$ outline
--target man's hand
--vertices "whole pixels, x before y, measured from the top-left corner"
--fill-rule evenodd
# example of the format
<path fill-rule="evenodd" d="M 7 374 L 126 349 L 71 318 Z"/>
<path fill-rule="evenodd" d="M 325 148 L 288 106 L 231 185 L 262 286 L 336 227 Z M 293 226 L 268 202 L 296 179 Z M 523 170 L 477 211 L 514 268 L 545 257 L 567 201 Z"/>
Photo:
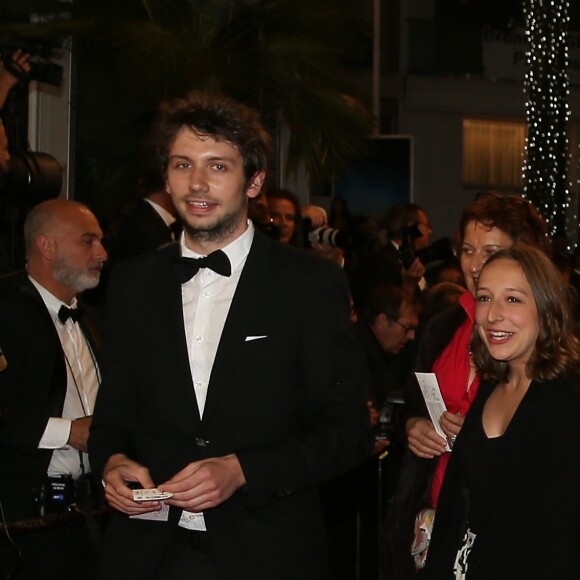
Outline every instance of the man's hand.
<path fill-rule="evenodd" d="M 131 460 L 122 454 L 115 454 L 109 458 L 104 468 L 103 479 L 105 495 L 111 507 L 128 515 L 137 515 L 157 511 L 161 508 L 161 503 L 157 501 L 145 502 L 134 502 L 132 490 L 128 487 L 127 482 L 137 482 L 141 488 L 147 489 L 155 487 L 148 470 L 136 462 Z"/>
<path fill-rule="evenodd" d="M 442 455 L 445 452 L 446 440 L 438 435 L 435 430 L 431 421 L 424 418 L 415 417 L 408 420 L 406 426 L 409 449 L 417 456 L 423 458 L 431 458 Z"/>
<path fill-rule="evenodd" d="M 379 419 L 379 412 L 374 406 L 374 405 L 373 401 L 369 400 L 367 402 L 367 407 L 371 424 L 372 427 L 376 427 L 378 425 Z"/>
<path fill-rule="evenodd" d="M 419 258 L 415 258 L 415 259 L 408 268 L 403 271 L 403 285 L 416 284 L 422 278 L 425 273 L 425 268 Z"/>
<path fill-rule="evenodd" d="M 4 89 L 7 92 L 15 86 L 18 82 L 18 78 L 8 70 L 4 63 L 0 67 L 0 89 Z M 20 70 L 24 71 L 25 73 L 29 73 L 31 68 L 29 61 L 30 55 L 19 49 L 12 54 L 11 59 L 14 66 Z"/>
<path fill-rule="evenodd" d="M 68 445 L 82 452 L 87 452 L 87 444 L 92 417 L 88 416 L 89 417 L 83 417 L 72 421 L 71 426 L 71 430 L 69 436 Z"/>
<path fill-rule="evenodd" d="M 375 440 L 373 448 L 373 454 L 376 455 L 381 455 L 389 446 L 390 448 L 391 443 L 389 439 L 378 439 L 380 440 Z"/>
<path fill-rule="evenodd" d="M 236 456 L 232 454 L 223 457 L 207 459 L 191 463 L 166 482 L 158 486 L 160 490 L 173 493 L 173 497 L 165 502 L 171 505 L 179 507 L 192 512 L 197 512 L 220 505 L 232 496 L 235 491 L 246 483 L 242 469 Z"/>

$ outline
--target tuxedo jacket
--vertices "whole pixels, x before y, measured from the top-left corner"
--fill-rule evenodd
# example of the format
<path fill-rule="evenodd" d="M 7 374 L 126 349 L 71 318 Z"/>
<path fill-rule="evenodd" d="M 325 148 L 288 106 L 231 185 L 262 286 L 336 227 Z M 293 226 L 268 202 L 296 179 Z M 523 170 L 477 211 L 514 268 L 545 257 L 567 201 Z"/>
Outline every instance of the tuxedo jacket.
<path fill-rule="evenodd" d="M 8 522 L 35 516 L 35 501 L 52 456 L 52 450 L 38 449 L 38 444 L 44 432 L 49 417 L 61 417 L 67 386 L 67 377 L 64 353 L 53 321 L 39 293 L 24 272 L 17 272 L 0 279 L 0 343 L 7 365 L 0 373 L 0 497 Z M 80 323 L 94 354 L 98 353 L 98 334 L 94 323 L 87 318 Z"/>
<path fill-rule="evenodd" d="M 390 284 L 401 287 L 403 280 L 403 267 L 400 253 L 390 241 L 385 245 L 380 245 L 374 240 L 369 240 L 364 246 L 355 252 L 354 264 L 349 270 L 349 279 L 354 299 L 356 304 L 364 304 L 368 294 L 374 287 L 383 284 Z"/>
<path fill-rule="evenodd" d="M 533 381 L 508 426 L 495 465 L 488 482 L 494 489 L 474 545 L 473 557 L 469 557 L 467 577 L 471 580 L 513 580 L 580 579 L 580 562 L 578 555 L 580 548 L 580 448 L 580 376 L 573 376 L 544 382 Z M 481 429 L 482 414 L 486 402 L 495 386 L 483 381 L 456 441 L 446 473 L 439 501 L 425 569 L 421 577 L 439 580 L 455 578 L 452 569 L 459 545 L 468 525 L 470 494 L 465 475 L 464 456 L 473 452 L 470 442 L 476 429 Z"/>
<path fill-rule="evenodd" d="M 131 212 L 123 217 L 116 232 L 113 236 L 109 247 L 111 264 L 121 260 L 154 250 L 164 245 L 172 242 L 172 235 L 170 229 L 156 210 L 146 200 L 139 200 Z"/>
<path fill-rule="evenodd" d="M 224 327 L 212 371 L 203 418 L 199 416 L 187 352 L 180 285 L 173 262 L 180 252 L 178 243 L 128 262 L 113 274 L 109 298 L 103 385 L 98 397 L 89 445 L 93 468 L 100 471 L 113 453 L 124 453 L 149 469 L 155 485 L 162 483 L 193 461 L 236 453 L 248 483 L 220 506 L 204 512 L 211 551 L 223 580 L 250 579 L 322 580 L 328 577 L 322 521 L 319 510 L 317 485 L 359 464 L 370 453 L 371 441 L 363 387 L 365 370 L 363 357 L 351 329 L 346 281 L 340 269 L 329 262 L 309 256 L 307 252 L 284 246 L 256 233 Z M 151 577 L 176 527 L 181 511 L 171 508 L 168 522 L 134 520 L 118 513 L 111 521 L 104 541 L 101 578 Z"/>

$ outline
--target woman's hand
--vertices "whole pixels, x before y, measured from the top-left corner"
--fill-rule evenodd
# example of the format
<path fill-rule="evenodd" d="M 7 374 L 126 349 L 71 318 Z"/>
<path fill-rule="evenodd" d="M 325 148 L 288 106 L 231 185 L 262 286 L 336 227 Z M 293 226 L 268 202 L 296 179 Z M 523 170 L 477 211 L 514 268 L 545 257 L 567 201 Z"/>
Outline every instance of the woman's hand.
<path fill-rule="evenodd" d="M 446 435 L 450 445 L 452 447 L 459 432 L 463 424 L 464 420 L 464 416 L 460 414 L 455 414 L 448 411 L 445 411 L 442 415 L 440 422 L 442 428 Z"/>
<path fill-rule="evenodd" d="M 417 456 L 423 458 L 432 458 L 442 455 L 445 451 L 447 441 L 437 434 L 430 420 L 420 417 L 416 417 L 408 419 L 406 426 L 409 449 Z"/>

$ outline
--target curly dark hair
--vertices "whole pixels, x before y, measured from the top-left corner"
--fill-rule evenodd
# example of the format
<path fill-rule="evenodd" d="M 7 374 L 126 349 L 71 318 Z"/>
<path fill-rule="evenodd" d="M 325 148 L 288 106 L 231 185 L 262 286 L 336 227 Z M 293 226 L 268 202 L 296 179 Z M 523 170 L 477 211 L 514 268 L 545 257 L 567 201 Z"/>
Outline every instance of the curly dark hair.
<path fill-rule="evenodd" d="M 198 91 L 192 91 L 183 99 L 174 99 L 161 103 L 158 115 L 152 125 L 147 138 L 146 150 L 150 152 L 151 160 L 158 175 L 165 177 L 170 149 L 181 129 L 187 128 L 202 136 L 208 136 L 220 141 L 228 142 L 238 150 L 243 160 L 244 173 L 247 184 L 258 172 L 267 170 L 267 163 L 271 150 L 271 138 L 260 122 L 258 112 L 224 95 L 215 95 Z"/>
<path fill-rule="evenodd" d="M 539 248 L 547 254 L 551 256 L 551 240 L 548 234 L 548 225 L 536 209 L 529 201 L 514 195 L 502 196 L 492 192 L 479 193 L 474 202 L 463 210 L 460 222 L 460 244 L 462 243 L 467 224 L 472 221 L 478 222 L 490 228 L 496 228 L 507 234 L 513 242 L 522 242 Z"/>
<path fill-rule="evenodd" d="M 482 269 L 482 273 L 495 262 L 502 259 L 512 261 L 520 267 L 531 288 L 537 311 L 539 331 L 533 354 L 528 362 L 528 375 L 534 380 L 544 381 L 571 374 L 580 370 L 580 342 L 574 332 L 574 309 L 572 303 L 572 289 L 565 282 L 554 264 L 540 249 L 523 243 L 517 243 L 510 247 L 495 253 L 487 260 Z M 482 378 L 500 382 L 507 381 L 509 372 L 508 363 L 492 358 L 479 335 L 475 332 L 472 344 L 475 363 Z"/>

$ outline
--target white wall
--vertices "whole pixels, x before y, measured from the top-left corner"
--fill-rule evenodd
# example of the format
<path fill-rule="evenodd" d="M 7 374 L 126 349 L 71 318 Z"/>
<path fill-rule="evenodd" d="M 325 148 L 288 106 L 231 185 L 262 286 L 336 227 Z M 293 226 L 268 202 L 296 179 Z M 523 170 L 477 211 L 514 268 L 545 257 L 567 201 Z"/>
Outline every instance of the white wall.
<path fill-rule="evenodd" d="M 28 138 L 31 151 L 48 153 L 57 159 L 63 168 L 63 186 L 60 197 L 71 197 L 70 184 L 72 180 L 70 175 L 71 159 L 71 55 L 70 46 L 67 42 L 58 59 L 54 58 L 50 61 L 62 66 L 64 70 L 62 83 L 60 87 L 55 87 L 45 84 L 31 83 L 29 98 L 29 129 Z"/>

